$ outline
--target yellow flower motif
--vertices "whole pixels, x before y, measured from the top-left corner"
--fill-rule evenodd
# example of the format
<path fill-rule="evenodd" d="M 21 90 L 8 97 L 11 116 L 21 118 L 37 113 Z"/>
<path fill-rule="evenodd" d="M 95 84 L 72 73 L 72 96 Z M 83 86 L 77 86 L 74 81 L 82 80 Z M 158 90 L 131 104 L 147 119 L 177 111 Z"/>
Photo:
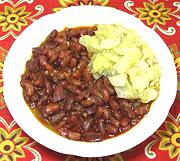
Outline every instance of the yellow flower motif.
<path fill-rule="evenodd" d="M 3 88 L 2 84 L 3 80 L 2 75 L 3 68 L 3 64 L 4 63 L 0 62 L 0 94 L 3 90 Z"/>
<path fill-rule="evenodd" d="M 24 158 L 25 156 L 24 152 L 22 148 L 23 145 L 27 142 L 27 138 L 25 137 L 20 137 L 21 133 L 21 129 L 20 128 L 16 129 L 9 133 L 4 130 L 5 129 L 0 128 L 0 160 L 3 161 L 16 161 L 16 158 Z"/>
<path fill-rule="evenodd" d="M 162 150 L 169 150 L 169 155 L 171 159 L 175 157 L 180 154 L 180 127 L 178 127 L 174 124 L 168 121 L 165 122 L 166 130 L 167 131 L 162 130 L 158 130 L 157 133 L 160 137 L 162 139 L 159 145 L 159 149 Z"/>
<path fill-rule="evenodd" d="M 55 12 L 59 11 L 63 8 L 69 7 L 72 6 L 76 6 L 91 5 L 100 5 L 104 6 L 108 4 L 109 2 L 109 0 L 58 0 L 58 1 L 60 5 L 60 7 L 55 8 L 51 9 Z"/>
<path fill-rule="evenodd" d="M 26 8 L 25 6 L 19 7 L 15 9 L 12 8 L 8 6 L 5 6 L 4 10 L 5 10 L 4 12 L 0 12 L 0 26 L 2 26 L 2 31 L 5 32 L 11 30 L 11 29 L 17 31 L 21 31 L 21 26 L 27 26 L 28 24 L 25 18 L 31 14 L 31 12 L 24 12 Z"/>
<path fill-rule="evenodd" d="M 147 20 L 147 24 L 150 25 L 154 24 L 152 23 L 156 23 L 160 24 L 165 25 L 165 21 L 167 20 L 171 20 L 172 19 L 168 16 L 168 12 L 169 13 L 171 9 L 169 8 L 164 8 L 164 4 L 163 2 L 156 4 L 157 5 L 151 3 L 145 2 L 143 3 L 145 8 L 136 8 L 136 10 L 140 13 L 138 17 L 141 20 Z"/>

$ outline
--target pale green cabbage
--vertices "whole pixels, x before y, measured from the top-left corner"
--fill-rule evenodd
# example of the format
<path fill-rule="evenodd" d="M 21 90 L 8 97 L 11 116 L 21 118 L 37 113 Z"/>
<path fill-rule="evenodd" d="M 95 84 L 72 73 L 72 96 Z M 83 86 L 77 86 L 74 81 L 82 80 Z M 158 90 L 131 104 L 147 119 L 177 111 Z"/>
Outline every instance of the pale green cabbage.
<path fill-rule="evenodd" d="M 81 36 L 79 42 L 86 47 L 89 52 L 93 53 L 93 56 L 89 65 L 95 79 L 97 79 L 103 75 L 108 76 L 110 82 L 115 88 L 117 94 L 120 98 L 133 99 L 140 99 L 144 103 L 150 102 L 158 97 L 160 86 L 160 66 L 158 62 L 155 57 L 153 50 L 149 48 L 145 41 L 132 29 L 127 29 L 119 24 L 101 24 L 97 26 L 98 28 L 94 36 L 84 35 Z"/>

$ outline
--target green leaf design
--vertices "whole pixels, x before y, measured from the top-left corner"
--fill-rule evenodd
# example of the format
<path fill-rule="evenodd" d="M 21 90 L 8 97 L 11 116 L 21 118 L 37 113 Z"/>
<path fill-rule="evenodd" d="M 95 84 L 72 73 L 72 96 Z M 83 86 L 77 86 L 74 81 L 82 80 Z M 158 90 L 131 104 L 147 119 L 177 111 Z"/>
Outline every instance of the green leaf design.
<path fill-rule="evenodd" d="M 32 13 L 30 12 L 23 12 L 18 15 L 22 18 L 24 18 L 30 15 Z"/>
<path fill-rule="evenodd" d="M 162 14 L 162 18 L 166 20 L 171 20 L 171 18 L 166 14 Z"/>
<path fill-rule="evenodd" d="M 180 132 L 180 128 L 179 131 L 176 126 L 172 123 L 168 121 L 166 121 L 165 124 L 167 130 L 172 134 L 177 133 L 175 132 Z"/>
<path fill-rule="evenodd" d="M 170 149 L 170 148 L 172 145 L 170 141 L 170 139 L 164 139 L 160 142 L 159 147 L 160 150 L 165 150 Z"/>
<path fill-rule="evenodd" d="M 17 148 L 14 150 L 15 155 L 17 155 L 17 157 L 20 157 L 18 158 L 23 157 L 25 156 L 24 150 L 23 152 L 22 148 L 15 147 Z"/>
<path fill-rule="evenodd" d="M 9 14 L 13 13 L 13 8 L 9 7 L 10 6 L 5 6 L 5 12 L 7 12 Z"/>
<path fill-rule="evenodd" d="M 11 141 L 17 138 L 21 135 L 21 130 L 22 129 L 18 128 L 14 130 L 10 133 L 9 138 Z"/>
<path fill-rule="evenodd" d="M 157 6 L 156 4 L 154 9 L 159 10 L 163 8 L 164 8 L 164 3 L 162 1 L 161 3 L 158 3 Z"/>
<path fill-rule="evenodd" d="M 179 152 L 178 153 L 179 149 L 180 148 L 177 148 L 173 146 L 172 146 L 169 151 L 169 155 L 171 159 L 177 156 Z"/>
<path fill-rule="evenodd" d="M 7 137 L 7 133 L 4 129 L 0 128 L 0 141 L 4 141 Z"/>
<path fill-rule="evenodd" d="M 149 11 L 153 9 L 153 5 L 151 3 L 145 2 L 143 3 L 147 11 Z"/>
<path fill-rule="evenodd" d="M 144 8 L 137 8 L 135 9 L 141 13 L 143 13 L 147 14 L 148 12 L 148 10 Z"/>
<path fill-rule="evenodd" d="M 19 138 L 14 140 L 16 146 L 21 146 L 25 144 L 26 143 L 28 139 L 25 137 L 21 137 Z"/>
<path fill-rule="evenodd" d="M 3 12 L 0 12 L 0 18 L 6 18 L 7 14 Z"/>
<path fill-rule="evenodd" d="M 155 19 L 151 17 L 148 17 L 147 22 L 148 25 L 152 25 L 155 21 Z"/>
<path fill-rule="evenodd" d="M 23 6 L 21 7 L 20 7 L 15 10 L 15 14 L 19 14 L 18 15 L 24 12 L 26 8 L 27 7 Z"/>
<path fill-rule="evenodd" d="M 149 15 L 145 13 L 146 14 L 142 13 L 144 14 L 140 14 L 138 18 L 142 20 L 148 19 Z"/>
<path fill-rule="evenodd" d="M 172 9 L 168 8 L 162 8 L 158 10 L 163 14 L 169 13 L 168 12 Z"/>
<path fill-rule="evenodd" d="M 165 25 L 165 20 L 161 17 L 160 16 L 157 20 L 157 22 L 163 25 Z"/>
<path fill-rule="evenodd" d="M 166 139 L 171 137 L 171 133 L 167 132 L 168 131 L 159 130 L 156 132 L 162 139 Z"/>
<path fill-rule="evenodd" d="M 18 22 L 19 24 L 17 25 L 22 25 L 23 26 L 27 25 L 27 21 L 23 18 L 20 18 Z"/>

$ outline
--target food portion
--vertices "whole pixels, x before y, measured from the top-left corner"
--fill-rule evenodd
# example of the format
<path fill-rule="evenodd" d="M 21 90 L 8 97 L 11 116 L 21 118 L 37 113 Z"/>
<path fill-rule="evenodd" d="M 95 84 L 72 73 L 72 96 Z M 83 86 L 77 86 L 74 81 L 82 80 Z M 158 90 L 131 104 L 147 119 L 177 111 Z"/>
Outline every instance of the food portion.
<path fill-rule="evenodd" d="M 120 98 L 131 99 L 140 99 L 141 102 L 146 103 L 156 99 L 158 96 L 159 91 L 160 71 L 160 66 L 156 59 L 153 51 L 148 46 L 140 36 L 132 29 L 127 29 L 122 26 L 118 24 L 102 24 L 97 26 L 98 28 L 94 36 L 87 35 L 83 35 L 80 39 L 80 43 L 86 47 L 88 51 L 93 54 L 89 66 L 95 78 L 98 78 L 102 76 L 107 76 L 110 82 L 115 88 L 117 94 Z"/>
<path fill-rule="evenodd" d="M 117 92 L 117 88 L 120 89 L 119 84 L 125 84 L 130 83 L 130 79 L 136 79 L 136 75 L 129 76 L 130 71 L 126 70 L 130 68 L 126 63 L 120 69 L 125 71 L 117 74 L 115 67 L 122 60 L 123 55 L 113 54 L 111 50 L 116 49 L 116 45 L 125 38 L 120 38 L 117 41 L 105 39 L 101 46 L 105 46 L 106 48 L 97 48 L 96 37 L 98 32 L 103 36 L 99 31 L 99 26 L 94 26 L 92 27 L 88 27 L 66 28 L 60 32 L 53 30 L 43 43 L 38 47 L 32 49 L 32 58 L 26 62 L 25 72 L 21 77 L 21 84 L 23 91 L 23 95 L 26 102 L 35 116 L 46 126 L 60 135 L 72 140 L 90 142 L 97 142 L 120 135 L 128 130 L 138 123 L 144 116 L 149 111 L 152 101 L 144 103 L 139 99 L 134 98 L 126 99 L 120 96 L 122 91 Z M 144 64 L 140 62 L 133 67 L 131 65 L 131 70 L 138 74 L 144 69 L 143 65 L 150 67 L 149 66 L 144 57 Z M 90 39 L 94 39 L 91 46 L 87 43 Z M 133 64 L 127 56 L 127 63 Z M 156 64 L 156 62 L 151 62 L 151 58 L 147 57 L 150 63 Z M 142 55 L 137 57 L 134 51 L 134 55 L 139 60 Z M 124 36 L 125 29 L 121 32 Z M 134 57 L 129 58 L 134 62 Z M 129 87 L 126 84 L 124 88 Z M 130 50 L 126 53 L 129 55 Z M 116 36 L 115 32 L 112 36 Z M 151 57 L 151 52 L 148 53 Z M 129 85 L 132 89 L 132 84 Z M 148 48 L 144 48 L 143 49 L 148 50 Z M 134 50 L 139 50 L 138 48 Z"/>

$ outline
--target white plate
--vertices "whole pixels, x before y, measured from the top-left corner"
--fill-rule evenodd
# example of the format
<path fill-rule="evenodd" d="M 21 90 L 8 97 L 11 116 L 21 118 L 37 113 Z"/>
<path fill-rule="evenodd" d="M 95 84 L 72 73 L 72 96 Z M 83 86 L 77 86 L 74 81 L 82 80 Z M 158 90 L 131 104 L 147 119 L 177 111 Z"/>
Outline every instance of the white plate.
<path fill-rule="evenodd" d="M 109 7 L 91 6 L 80 6 L 76 7 L 72 7 L 64 9 L 59 12 L 45 16 L 36 21 L 28 27 L 25 30 L 17 39 L 12 46 L 5 60 L 3 73 L 4 87 L 4 96 L 8 109 L 20 127 L 31 137 L 41 144 L 51 149 L 61 153 L 70 154 L 86 157 L 93 157 L 106 156 L 127 150 L 135 146 L 143 141 L 156 131 L 166 118 L 169 110 L 175 98 L 177 86 L 177 79 L 175 66 L 171 54 L 162 39 L 152 30 L 147 27 L 138 19 L 124 12 Z M 89 26 L 88 25 L 100 24 L 101 23 L 105 24 L 110 23 L 120 23 L 126 27 L 134 28 L 148 43 L 148 44 L 155 52 L 161 67 L 160 94 L 157 100 L 153 104 L 149 112 L 137 125 L 127 132 L 117 137 L 96 143 L 90 143 L 74 141 L 69 140 L 58 135 L 48 129 L 39 122 L 33 115 L 23 99 L 22 90 L 20 83 L 21 76 L 24 72 L 26 62 L 31 56 L 32 48 L 40 45 L 45 38 L 53 29 L 61 30 L 65 27 Z"/>

